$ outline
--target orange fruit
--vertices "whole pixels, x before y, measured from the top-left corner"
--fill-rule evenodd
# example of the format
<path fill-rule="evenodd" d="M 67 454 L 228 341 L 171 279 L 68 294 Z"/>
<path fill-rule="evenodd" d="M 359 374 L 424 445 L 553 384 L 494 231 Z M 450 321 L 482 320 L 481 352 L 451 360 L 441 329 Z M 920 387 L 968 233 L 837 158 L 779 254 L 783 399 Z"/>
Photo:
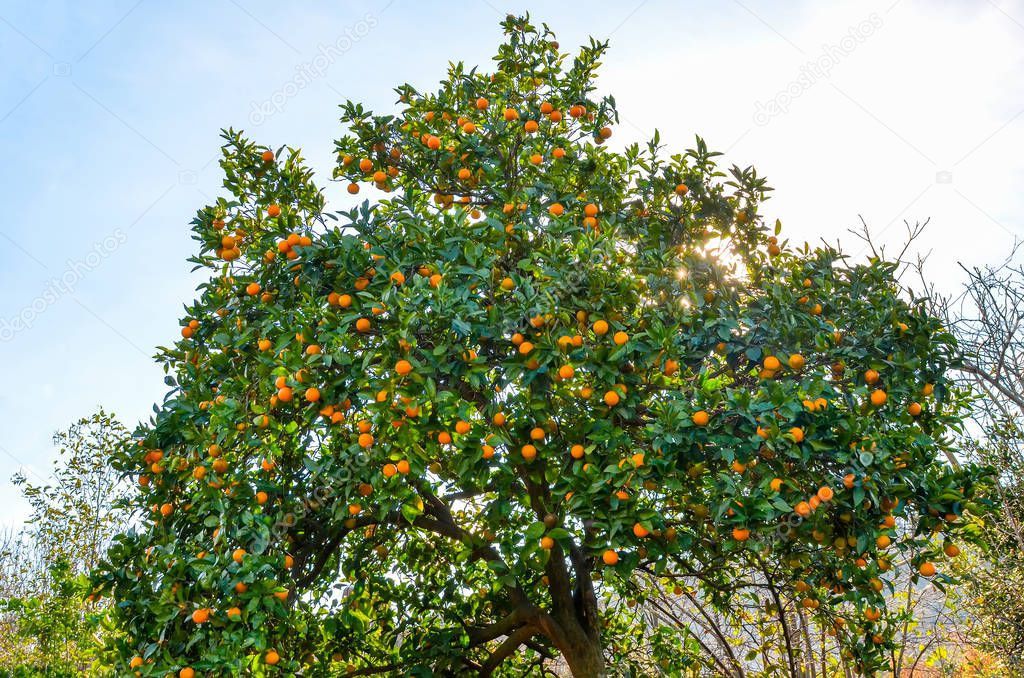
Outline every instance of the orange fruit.
<path fill-rule="evenodd" d="M 628 334 L 623 331 L 617 331 L 613 336 L 613 340 L 616 345 L 623 345 L 628 342 L 629 338 Z"/>
<path fill-rule="evenodd" d="M 802 517 L 808 517 L 812 511 L 811 507 L 809 503 L 805 501 L 801 501 L 796 505 L 794 509 L 796 513 Z"/>
<path fill-rule="evenodd" d="M 476 100 L 476 107 L 482 110 L 488 108 L 489 102 L 485 97 L 481 97 Z"/>
<path fill-rule="evenodd" d="M 866 383 L 870 385 L 876 383 L 879 379 L 879 373 L 873 369 L 868 369 L 864 374 L 864 378 Z"/>
<path fill-rule="evenodd" d="M 193 622 L 197 624 L 201 624 L 207 622 L 210 616 L 210 611 L 205 608 L 201 608 L 194 611 L 191 618 Z"/>
<path fill-rule="evenodd" d="M 356 329 L 360 332 L 367 332 L 370 330 L 371 326 L 370 320 L 365 318 L 359 318 L 356 322 Z"/>
<path fill-rule="evenodd" d="M 871 392 L 870 398 L 871 404 L 876 407 L 884 405 L 887 400 L 887 394 L 883 389 L 877 389 Z"/>
<path fill-rule="evenodd" d="M 316 402 L 320 400 L 321 396 L 319 389 L 315 387 L 310 387 L 305 391 L 304 395 L 305 399 L 309 402 Z"/>
<path fill-rule="evenodd" d="M 772 491 L 776 492 L 780 491 L 783 483 L 782 479 L 778 478 L 774 478 L 770 483 L 770 487 Z"/>
<path fill-rule="evenodd" d="M 358 443 L 360 447 L 364 448 L 368 448 L 373 445 L 374 441 L 373 435 L 368 433 L 361 433 L 358 437 Z"/>
<path fill-rule="evenodd" d="M 585 453 L 585 448 L 581 445 L 577 444 L 572 446 L 570 452 L 571 456 L 575 459 L 579 459 L 583 457 Z"/>
<path fill-rule="evenodd" d="M 269 665 L 274 665 L 278 664 L 280 660 L 280 656 L 277 652 L 273 650 L 269 650 L 266 654 L 264 658 L 264 662 Z"/>
<path fill-rule="evenodd" d="M 565 380 L 572 378 L 574 374 L 574 368 L 570 365 L 562 365 L 558 371 L 558 376 Z"/>
<path fill-rule="evenodd" d="M 826 486 L 818 488 L 817 495 L 818 499 L 823 502 L 827 502 L 831 501 L 834 496 L 834 493 L 832 489 Z"/>
<path fill-rule="evenodd" d="M 548 550 L 552 549 L 554 546 L 554 540 L 548 536 L 543 536 L 540 541 L 541 548 Z"/>
<path fill-rule="evenodd" d="M 886 535 L 880 535 L 876 540 L 876 546 L 880 549 L 884 549 L 888 547 L 891 543 L 891 538 Z"/>
<path fill-rule="evenodd" d="M 635 536 L 639 538 L 645 538 L 650 534 L 648 530 L 642 526 L 638 521 L 633 527 L 632 530 Z"/>
<path fill-rule="evenodd" d="M 930 562 L 925 562 L 920 565 L 919 569 L 919 573 L 923 576 L 927 577 L 931 577 L 935 575 L 937 571 L 935 565 Z"/>
<path fill-rule="evenodd" d="M 620 397 L 617 392 L 613 390 L 609 390 L 604 394 L 603 399 L 606 405 L 610 407 L 617 405 L 620 401 Z"/>
<path fill-rule="evenodd" d="M 789 432 L 795 443 L 799 443 L 804 440 L 805 436 L 803 429 L 799 427 L 792 427 Z"/>
<path fill-rule="evenodd" d="M 781 366 L 781 362 L 774 356 L 768 356 L 763 360 L 763 365 L 764 369 L 772 371 L 777 371 Z"/>
<path fill-rule="evenodd" d="M 503 116 L 506 121 L 512 121 L 518 119 L 519 116 L 517 110 L 510 108 L 506 108 L 503 113 Z"/>
<path fill-rule="evenodd" d="M 468 422 L 460 420 L 455 425 L 455 431 L 460 434 L 466 434 L 471 430 L 471 426 Z"/>
<path fill-rule="evenodd" d="M 232 553 L 232 560 L 237 563 L 241 563 L 246 553 L 245 549 L 239 548 Z"/>
<path fill-rule="evenodd" d="M 681 183 L 676 186 L 675 191 L 676 194 L 681 196 L 686 194 L 689 190 L 688 186 L 684 183 Z"/>
<path fill-rule="evenodd" d="M 806 362 L 805 358 L 801 355 L 799 353 L 790 355 L 788 362 L 791 369 L 796 370 L 801 370 L 804 366 Z"/>
<path fill-rule="evenodd" d="M 602 559 L 605 565 L 612 566 L 616 565 L 619 561 L 619 554 L 615 550 L 609 549 L 604 551 L 602 555 Z"/>
<path fill-rule="evenodd" d="M 736 541 L 743 542 L 749 539 L 750 535 L 750 531 L 746 528 L 734 527 L 732 530 L 732 536 Z"/>
<path fill-rule="evenodd" d="M 913 402 L 908 406 L 907 410 L 910 415 L 914 417 L 919 416 L 922 412 L 922 407 L 918 402 Z"/>
<path fill-rule="evenodd" d="M 538 129 L 538 123 L 532 120 L 528 120 L 524 125 L 524 130 L 528 133 L 535 133 Z"/>
<path fill-rule="evenodd" d="M 275 204 L 268 205 L 267 212 L 268 216 L 272 218 L 278 217 L 281 213 L 281 209 L 279 205 Z"/>
<path fill-rule="evenodd" d="M 537 453 L 536 447 L 532 445 L 528 444 L 521 447 L 521 453 L 523 457 L 526 461 L 532 461 L 536 457 Z"/>
<path fill-rule="evenodd" d="M 398 462 L 396 466 L 397 471 L 401 474 L 405 475 L 410 473 L 411 469 L 410 465 L 408 461 L 403 459 Z"/>
<path fill-rule="evenodd" d="M 701 410 L 694 413 L 691 418 L 694 424 L 702 427 L 708 424 L 710 419 L 709 414 L 705 411 Z"/>
<path fill-rule="evenodd" d="M 593 330 L 595 334 L 600 336 L 606 334 L 609 330 L 609 326 L 607 322 L 603 320 L 597 320 L 593 325 Z"/>
<path fill-rule="evenodd" d="M 947 544 L 944 548 L 944 552 L 946 556 L 951 557 L 957 557 L 960 553 L 960 549 L 956 545 L 952 544 Z"/>
<path fill-rule="evenodd" d="M 548 211 L 552 216 L 558 217 L 564 214 L 564 208 L 561 204 L 556 202 L 549 206 Z"/>
<path fill-rule="evenodd" d="M 395 372 L 400 376 L 404 376 L 409 374 L 413 370 L 411 363 L 408 361 L 403 359 L 398 361 L 395 366 Z"/>

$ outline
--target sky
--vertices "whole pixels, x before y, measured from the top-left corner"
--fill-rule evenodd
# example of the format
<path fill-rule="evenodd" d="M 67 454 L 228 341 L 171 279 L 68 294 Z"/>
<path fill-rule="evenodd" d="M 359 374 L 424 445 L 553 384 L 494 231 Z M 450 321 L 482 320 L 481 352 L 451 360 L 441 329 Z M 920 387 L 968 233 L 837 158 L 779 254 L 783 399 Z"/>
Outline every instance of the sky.
<path fill-rule="evenodd" d="M 198 282 L 185 260 L 194 250 L 187 222 L 220 193 L 219 129 L 242 129 L 259 144 L 299 147 L 317 172 L 331 208 L 348 206 L 344 186 L 329 181 L 341 102 L 349 98 L 382 113 L 396 110 L 393 86 L 405 82 L 427 89 L 444 77 L 449 60 L 490 67 L 504 14 L 525 12 L 554 29 L 564 50 L 593 37 L 612 43 L 598 81 L 599 93 L 615 96 L 621 117 L 613 142 L 646 141 L 657 127 L 669 149 L 684 150 L 699 133 L 727 164 L 754 165 L 776 190 L 762 211 L 794 242 L 840 241 L 851 255 L 864 256 L 863 243 L 849 232 L 864 221 L 891 252 L 906 237 L 904 222 L 931 221 L 914 248 L 929 257 L 926 272 L 942 290 L 954 291 L 963 279 L 960 267 L 999 263 L 1024 233 L 1024 0 L 884 0 L 880 1 L 636 0 L 555 3 L 476 0 L 454 3 L 408 0 L 284 3 L 259 0 L 112 1 L 0 0 L 0 186 L 7 206 L 0 220 L 0 367 L 0 526 L 23 521 L 28 507 L 6 480 L 20 469 L 37 484 L 51 475 L 53 433 L 102 406 L 131 427 L 147 417 L 166 390 L 153 353 L 178 337 L 178 321 Z"/>

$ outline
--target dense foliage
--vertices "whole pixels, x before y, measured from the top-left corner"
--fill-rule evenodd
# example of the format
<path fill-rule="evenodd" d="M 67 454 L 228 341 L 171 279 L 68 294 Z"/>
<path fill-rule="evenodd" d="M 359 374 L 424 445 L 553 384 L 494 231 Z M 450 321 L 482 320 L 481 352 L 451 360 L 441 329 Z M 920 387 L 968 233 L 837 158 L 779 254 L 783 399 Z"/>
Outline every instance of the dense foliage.
<path fill-rule="evenodd" d="M 955 554 L 965 515 L 976 510 L 977 470 L 953 471 L 939 461 L 962 417 L 963 396 L 947 386 L 953 339 L 922 306 L 902 299 L 889 262 L 854 265 L 833 248 L 792 248 L 757 215 L 769 189 L 752 168 L 722 171 L 700 138 L 692 151 L 667 155 L 659 143 L 609 150 L 616 102 L 594 93 L 594 75 L 607 45 L 594 41 L 569 58 L 545 28 L 509 17 L 493 74 L 455 65 L 434 93 L 400 86 L 398 115 L 374 115 L 348 102 L 335 175 L 352 195 L 375 187 L 374 201 L 334 214 L 296 150 L 268 150 L 228 130 L 222 163 L 228 195 L 195 217 L 196 265 L 211 271 L 182 322 L 181 339 L 160 354 L 171 390 L 154 418 L 116 458 L 117 469 L 137 480 L 138 528 L 118 538 L 94 582 L 98 594 L 113 596 L 125 638 L 117 645 L 125 675 L 269 675 L 525 673 L 560 656 L 576 676 L 684 671 L 679 633 L 636 626 L 624 601 L 641 594 L 637 579 L 695 578 L 712 599 L 727 600 L 738 570 L 761 563 L 832 634 L 852 663 L 868 674 L 890 661 L 894 629 L 884 603 L 891 563 L 909 553 L 919 574 L 945 583 L 944 553 Z"/>

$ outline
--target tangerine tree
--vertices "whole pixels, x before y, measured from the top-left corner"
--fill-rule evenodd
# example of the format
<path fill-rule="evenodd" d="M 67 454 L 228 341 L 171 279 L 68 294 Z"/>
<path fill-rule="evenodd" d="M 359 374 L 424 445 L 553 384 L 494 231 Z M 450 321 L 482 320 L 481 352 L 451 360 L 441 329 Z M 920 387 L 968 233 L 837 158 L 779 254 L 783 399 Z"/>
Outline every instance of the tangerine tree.
<path fill-rule="evenodd" d="M 769 563 L 865 673 L 883 665 L 893 641 L 884 601 L 885 570 L 900 553 L 913 553 L 922 574 L 941 583 L 942 547 L 956 538 L 979 484 L 976 470 L 956 473 L 936 460 L 961 418 L 962 397 L 946 386 L 954 342 L 937 320 L 901 295 L 891 264 L 878 260 L 855 266 L 832 247 L 792 249 L 757 214 L 769 188 L 752 168 L 721 171 L 702 140 L 686 153 L 666 155 L 657 139 L 614 152 L 606 143 L 617 120 L 614 98 L 596 96 L 593 82 L 607 43 L 592 41 L 570 59 L 545 28 L 510 16 L 492 74 L 454 64 L 436 92 L 397 87 L 399 113 L 378 116 L 347 102 L 335 176 L 353 194 L 376 189 L 373 201 L 333 213 L 296 150 L 269 150 L 228 129 L 222 163 L 228 196 L 200 210 L 191 225 L 200 250 L 193 262 L 211 273 L 182 322 L 180 341 L 159 353 L 172 392 L 114 463 L 137 480 L 138 527 L 118 539 L 94 580 L 98 595 L 113 595 L 124 635 L 117 646 L 125 675 L 449 675 L 460 673 L 523 675 L 560 660 L 576 676 L 682 671 L 681 635 L 632 617 L 641 581 L 693 580 L 726 606 L 737 576 L 756 563 Z"/>

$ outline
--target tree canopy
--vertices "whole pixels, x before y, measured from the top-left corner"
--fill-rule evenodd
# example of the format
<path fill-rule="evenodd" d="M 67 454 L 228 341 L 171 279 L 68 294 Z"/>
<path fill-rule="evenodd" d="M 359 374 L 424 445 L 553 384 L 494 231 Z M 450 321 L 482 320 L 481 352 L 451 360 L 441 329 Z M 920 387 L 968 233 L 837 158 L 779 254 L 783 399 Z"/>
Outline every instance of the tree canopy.
<path fill-rule="evenodd" d="M 902 294 L 889 261 L 850 262 L 836 247 L 792 247 L 758 212 L 770 189 L 753 168 L 723 168 L 701 138 L 685 153 L 667 153 L 658 139 L 612 151 L 607 142 L 618 119 L 614 98 L 595 93 L 595 74 L 608 45 L 593 40 L 572 57 L 527 17 L 508 17 L 492 73 L 454 63 L 436 91 L 398 86 L 398 113 L 378 115 L 346 102 L 334 178 L 352 195 L 371 190 L 373 199 L 335 213 L 296 149 L 269 149 L 227 129 L 222 162 L 227 196 L 199 210 L 191 225 L 200 251 L 191 261 L 211 274 L 183 319 L 179 341 L 159 353 L 171 391 L 114 463 L 137 482 L 138 527 L 118 538 L 93 580 L 98 594 L 113 596 L 124 637 L 116 641 L 126 676 L 530 674 L 561 660 L 574 675 L 683 673 L 688 659 L 679 634 L 637 623 L 631 605 L 649 583 L 692 582 L 725 606 L 736 579 L 751 568 L 772 571 L 766 606 L 794 594 L 865 674 L 884 666 L 893 647 L 886 574 L 900 554 L 911 554 L 921 576 L 947 582 L 942 559 L 972 534 L 964 515 L 985 508 L 975 499 L 981 473 L 944 464 L 966 400 L 946 378 L 955 357 L 953 338 L 923 306 Z"/>

